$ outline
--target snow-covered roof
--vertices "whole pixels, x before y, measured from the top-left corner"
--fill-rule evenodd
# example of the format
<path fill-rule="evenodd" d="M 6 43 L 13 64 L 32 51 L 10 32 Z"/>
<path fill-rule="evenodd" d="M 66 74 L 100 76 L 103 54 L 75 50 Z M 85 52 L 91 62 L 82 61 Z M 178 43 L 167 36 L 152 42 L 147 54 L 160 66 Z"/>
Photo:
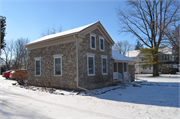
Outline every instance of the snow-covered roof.
<path fill-rule="evenodd" d="M 87 28 L 92 25 L 97 23 L 98 22 L 99 22 L 98 20 L 97 22 L 95 22 L 91 24 L 76 28 L 65 31 L 50 35 L 45 36 L 41 38 L 31 42 L 26 45 L 28 45 L 42 41 L 43 41 L 54 38 L 64 36 L 71 34 L 77 33 Z"/>
<path fill-rule="evenodd" d="M 126 54 L 127 57 L 137 57 L 140 53 L 140 51 L 138 50 L 134 50 L 132 51 L 128 51 Z"/>
<path fill-rule="evenodd" d="M 172 54 L 172 47 L 166 47 L 164 48 L 159 48 L 159 50 L 158 51 L 165 54 Z"/>
<path fill-rule="evenodd" d="M 161 53 L 166 54 L 172 54 L 172 47 L 167 47 L 163 48 L 159 48 L 159 50 L 157 50 Z M 126 54 L 127 57 L 136 57 L 140 54 L 140 50 L 134 50 L 132 51 L 128 51 Z"/>
<path fill-rule="evenodd" d="M 137 62 L 135 60 L 125 56 L 113 50 L 112 51 L 112 58 L 115 60 L 124 61 Z"/>

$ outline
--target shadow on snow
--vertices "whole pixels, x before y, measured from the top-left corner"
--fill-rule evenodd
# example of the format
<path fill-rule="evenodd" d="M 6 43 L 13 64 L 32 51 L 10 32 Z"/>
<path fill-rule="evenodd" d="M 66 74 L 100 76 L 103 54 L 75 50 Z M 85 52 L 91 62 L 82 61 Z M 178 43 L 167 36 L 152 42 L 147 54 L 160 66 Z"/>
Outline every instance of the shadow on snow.
<path fill-rule="evenodd" d="M 131 85 L 127 87 L 124 89 L 121 88 L 114 90 L 108 92 L 100 95 L 95 95 L 93 96 L 102 99 L 116 101 L 121 102 L 125 102 L 138 104 L 142 104 L 158 106 L 177 107 L 179 107 L 180 102 L 180 98 L 179 91 L 180 91 L 179 86 L 180 84 L 172 82 L 174 83 L 167 82 L 169 83 L 163 82 L 145 82 L 140 84 L 143 87 L 133 87 L 133 85 Z"/>

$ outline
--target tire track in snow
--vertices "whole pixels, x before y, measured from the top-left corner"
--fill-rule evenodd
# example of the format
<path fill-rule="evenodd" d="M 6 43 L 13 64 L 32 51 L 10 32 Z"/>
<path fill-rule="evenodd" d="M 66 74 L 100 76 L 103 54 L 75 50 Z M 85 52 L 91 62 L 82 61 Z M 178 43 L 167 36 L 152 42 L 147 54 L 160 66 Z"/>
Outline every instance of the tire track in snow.
<path fill-rule="evenodd" d="M 88 110 L 78 108 L 65 105 L 57 103 L 55 103 L 43 100 L 30 97 L 28 99 L 30 98 L 36 101 L 42 102 L 43 103 L 58 106 L 56 105 L 63 107 L 67 109 L 70 109 L 74 111 L 74 110 L 79 112 L 88 113 L 89 115 L 89 113 L 94 115 L 99 116 L 94 118 L 102 117 L 105 118 L 118 119 L 122 119 L 119 117 L 117 117 L 109 115 L 96 112 Z"/>
<path fill-rule="evenodd" d="M 5 102 L 1 101 L 3 103 L 0 103 L 2 109 L 0 109 L 0 113 L 3 118 L 7 118 L 8 119 L 12 117 L 12 119 L 16 117 L 17 118 L 23 118 L 21 117 L 28 119 L 33 119 L 31 118 L 36 119 L 52 119 L 52 118 L 45 116 L 29 109 L 23 107 L 15 104 L 8 101 L 9 102 Z M 9 112 L 6 110 L 10 110 Z M 5 103 L 7 104 L 2 104 Z"/>
<path fill-rule="evenodd" d="M 24 96 L 22 95 L 15 95 L 10 93 L 8 94 L 11 95 L 18 97 L 22 99 L 22 96 L 24 97 L 23 98 L 27 101 L 28 100 L 30 100 L 30 101 L 28 101 L 29 103 L 32 99 L 34 101 L 38 101 L 36 102 L 41 103 L 52 105 L 58 106 L 62 107 L 66 109 L 70 109 L 70 111 L 75 111 L 84 113 L 94 115 L 96 116 L 91 118 L 101 118 L 105 119 L 103 118 L 114 119 L 122 119 L 119 117 L 117 117 L 106 114 L 104 114 L 92 111 L 84 109 L 82 109 L 74 107 L 61 104 L 47 101 L 41 99 L 37 99 L 29 96 L 27 97 Z M 25 110 L 29 110 L 27 109 L 20 106 L 14 105 L 20 108 L 17 109 L 21 108 Z M 40 117 L 44 115 L 40 115 L 42 114 L 37 113 L 37 115 L 40 114 L 39 115 Z M 31 112 L 35 112 L 30 110 L 28 111 Z M 11 103 L 11 104 L 15 105 L 12 103 Z"/>

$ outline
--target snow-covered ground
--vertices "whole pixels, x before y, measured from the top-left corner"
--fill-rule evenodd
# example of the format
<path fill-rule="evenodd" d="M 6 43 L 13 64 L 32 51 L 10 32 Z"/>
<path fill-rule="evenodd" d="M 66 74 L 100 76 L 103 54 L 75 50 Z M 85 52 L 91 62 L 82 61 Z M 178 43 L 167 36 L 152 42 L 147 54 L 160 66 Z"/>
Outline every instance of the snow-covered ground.
<path fill-rule="evenodd" d="M 11 85 L 16 81 L 6 79 L 0 76 L 0 119 L 29 119 L 33 118 L 38 119 L 48 119 L 52 118 L 59 119 L 75 119 L 84 119 L 89 118 L 102 119 L 135 118 L 147 119 L 151 118 L 176 119 L 180 118 L 180 110 L 179 106 L 180 102 L 180 75 L 165 75 L 158 77 L 152 77 L 149 75 L 137 75 L 136 78 L 137 78 L 136 82 L 133 82 L 124 88 L 122 85 L 107 87 L 106 88 L 93 90 L 96 94 L 96 95 L 85 92 L 77 93 L 79 92 L 64 90 L 52 90 L 39 87 L 27 86 Z M 142 87 L 133 87 L 133 84 L 136 84 Z"/>

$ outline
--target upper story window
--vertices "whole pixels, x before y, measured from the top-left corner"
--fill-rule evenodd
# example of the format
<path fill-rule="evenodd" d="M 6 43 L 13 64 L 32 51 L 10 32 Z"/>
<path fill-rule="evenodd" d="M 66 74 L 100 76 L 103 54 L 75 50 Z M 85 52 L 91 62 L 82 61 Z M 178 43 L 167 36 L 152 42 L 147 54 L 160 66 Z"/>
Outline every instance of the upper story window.
<path fill-rule="evenodd" d="M 95 74 L 95 56 L 96 55 L 87 53 L 87 66 L 88 76 L 94 76 Z"/>
<path fill-rule="evenodd" d="M 91 49 L 96 49 L 96 35 L 92 33 L 90 35 L 90 45 Z"/>
<path fill-rule="evenodd" d="M 41 57 L 37 57 L 33 59 L 35 59 L 35 76 L 41 76 Z"/>
<path fill-rule="evenodd" d="M 58 55 L 53 55 L 54 59 L 54 76 L 62 76 L 62 54 Z"/>
<path fill-rule="evenodd" d="M 99 42 L 100 46 L 99 46 L 101 51 L 104 51 L 105 47 L 104 46 L 104 38 L 101 36 L 99 36 Z"/>

